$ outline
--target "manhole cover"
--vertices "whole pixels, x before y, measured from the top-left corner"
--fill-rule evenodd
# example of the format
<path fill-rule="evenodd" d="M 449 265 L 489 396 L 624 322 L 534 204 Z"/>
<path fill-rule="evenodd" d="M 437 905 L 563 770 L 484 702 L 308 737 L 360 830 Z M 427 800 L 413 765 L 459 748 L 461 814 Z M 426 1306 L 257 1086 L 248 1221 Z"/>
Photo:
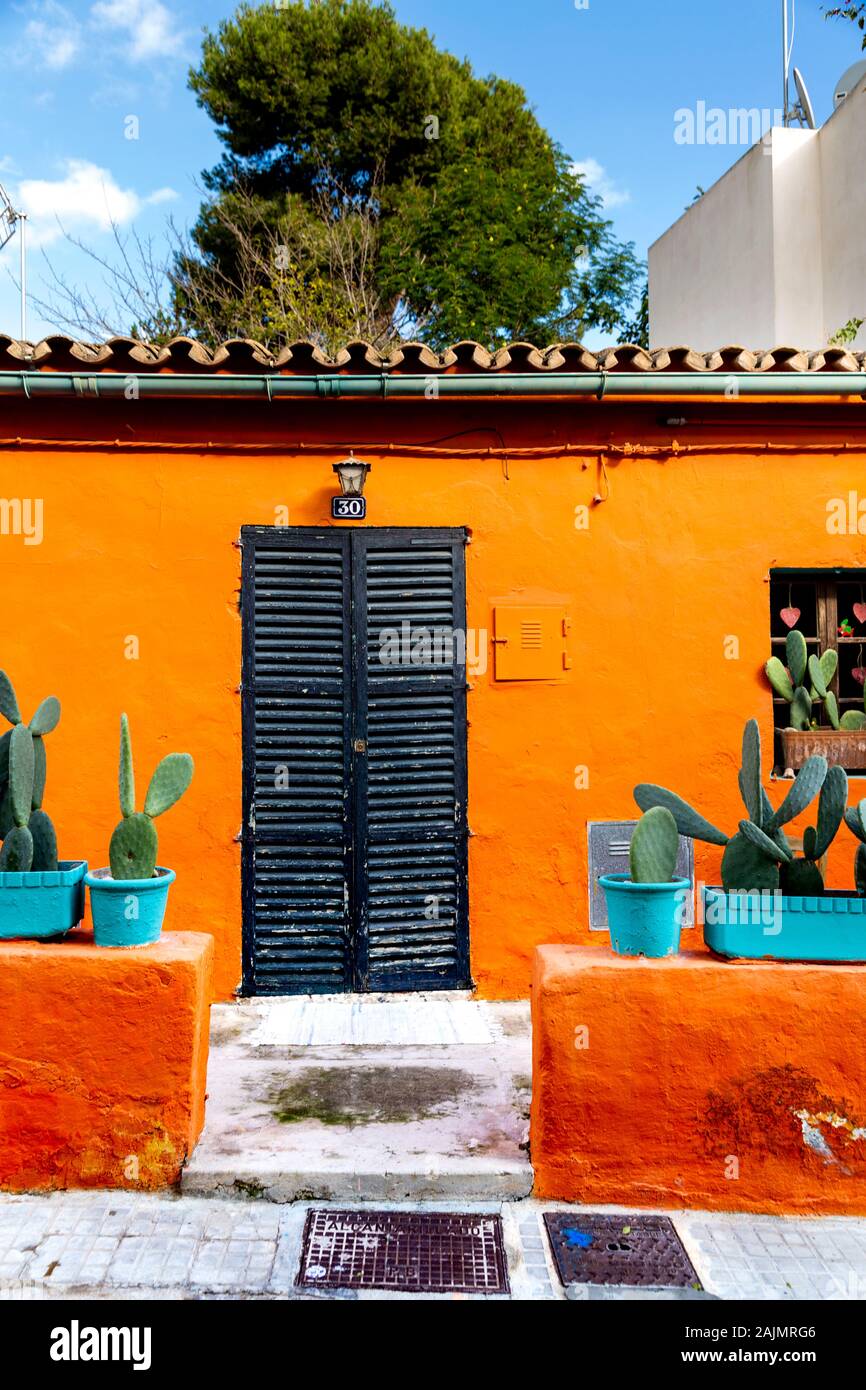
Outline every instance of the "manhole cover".
<path fill-rule="evenodd" d="M 544 1220 L 562 1285 L 581 1284 L 684 1287 L 699 1286 L 698 1278 L 669 1218 L 653 1216 L 615 1216 L 550 1212 L 544 1214 Z"/>
<path fill-rule="evenodd" d="M 306 1224 L 298 1285 L 319 1288 L 364 1288 L 419 1292 L 476 1292 L 505 1295 L 509 1289 L 500 1218 L 495 1215 L 392 1212 L 366 1212 L 310 1210 Z"/>

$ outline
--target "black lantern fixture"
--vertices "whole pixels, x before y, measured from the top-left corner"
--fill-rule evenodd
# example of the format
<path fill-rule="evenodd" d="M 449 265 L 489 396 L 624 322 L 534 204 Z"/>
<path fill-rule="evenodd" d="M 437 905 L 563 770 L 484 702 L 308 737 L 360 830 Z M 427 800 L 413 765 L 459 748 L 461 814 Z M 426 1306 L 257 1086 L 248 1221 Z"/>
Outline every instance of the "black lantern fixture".
<path fill-rule="evenodd" d="M 331 503 L 332 518 L 338 520 L 361 520 L 366 518 L 366 500 L 363 495 L 367 475 L 370 471 L 372 465 L 355 459 L 354 454 L 351 450 L 349 458 L 334 464 L 333 469 L 340 479 L 341 495 L 333 497 Z"/>
<path fill-rule="evenodd" d="M 333 470 L 338 474 L 343 497 L 359 497 L 363 495 L 366 477 L 371 469 L 371 465 L 355 459 L 351 450 L 349 458 L 333 465 Z"/>

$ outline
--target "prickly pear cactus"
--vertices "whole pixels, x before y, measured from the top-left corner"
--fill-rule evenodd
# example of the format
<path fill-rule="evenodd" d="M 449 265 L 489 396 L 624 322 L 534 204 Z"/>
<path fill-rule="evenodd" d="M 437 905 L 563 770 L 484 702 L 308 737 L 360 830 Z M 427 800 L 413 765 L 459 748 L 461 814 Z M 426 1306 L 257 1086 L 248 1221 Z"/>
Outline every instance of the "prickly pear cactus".
<path fill-rule="evenodd" d="M 9 773 L 9 785 L 12 814 L 16 827 L 27 826 L 32 808 L 33 792 L 35 772 L 35 758 L 32 735 L 28 726 L 20 723 L 13 728 L 10 744 Z"/>
<path fill-rule="evenodd" d="M 827 760 L 821 755 L 814 755 L 807 759 L 799 771 L 788 793 L 766 828 L 769 832 L 790 822 L 803 812 L 820 792 L 828 771 Z"/>
<path fill-rule="evenodd" d="M 771 838 L 757 825 L 747 820 L 742 820 L 739 824 L 739 833 L 773 863 L 778 863 L 783 860 L 787 862 L 793 858 L 790 849 L 782 846 Z"/>
<path fill-rule="evenodd" d="M 189 754 L 170 754 L 161 760 L 154 772 L 146 796 L 144 810 L 148 816 L 157 817 L 177 802 L 190 785 L 193 773 L 193 760 Z"/>
<path fill-rule="evenodd" d="M 56 729 L 62 709 L 56 697 L 50 696 L 41 702 L 28 724 L 23 723 L 14 689 L 6 673 L 0 670 L 0 712 L 14 727 L 0 737 L 0 834 L 7 852 L 2 866 L 9 871 L 14 864 L 19 871 L 36 871 L 56 870 L 58 866 L 56 835 L 52 822 L 42 809 L 47 773 L 47 763 L 44 736 Z"/>
<path fill-rule="evenodd" d="M 782 865 L 780 872 L 780 888 L 785 895 L 810 897 L 821 896 L 825 891 L 824 881 L 817 864 L 806 858 L 796 858 L 792 862 Z"/>
<path fill-rule="evenodd" d="M 778 657 L 771 657 L 765 665 L 765 672 L 773 688 L 780 697 L 790 703 L 794 697 L 794 686 L 788 671 Z"/>
<path fill-rule="evenodd" d="M 786 667 L 778 657 L 772 656 L 764 666 L 765 673 L 774 692 L 790 704 L 789 726 L 799 731 L 808 731 L 812 726 L 816 706 L 823 704 L 830 725 L 835 729 L 840 729 L 840 721 L 837 697 L 830 688 L 838 668 L 838 653 L 830 647 L 820 655 L 808 655 L 805 638 L 798 630 L 791 630 L 786 637 Z M 842 723 L 841 727 L 851 727 Z"/>
<path fill-rule="evenodd" d="M 778 861 L 773 863 L 763 849 L 754 844 L 740 831 L 728 841 L 722 859 L 721 869 L 723 886 L 726 891 L 772 891 L 779 887 Z"/>
<path fill-rule="evenodd" d="M 679 836 L 675 820 L 670 811 L 663 807 L 653 807 L 643 815 L 636 828 L 631 841 L 629 854 L 631 879 L 634 883 L 647 884 L 667 883 L 673 878 L 679 845 Z"/>
<path fill-rule="evenodd" d="M 669 810 L 673 816 L 678 830 L 681 835 L 715 845 L 725 845 L 728 839 L 726 835 L 704 818 L 676 794 L 655 785 L 643 783 L 635 787 L 633 793 L 635 801 L 641 810 L 645 812 L 656 806 L 663 807 Z"/>
<path fill-rule="evenodd" d="M 0 855 L 0 872 L 30 872 L 33 866 L 34 844 L 30 831 L 26 826 L 14 825 L 5 838 Z"/>
<path fill-rule="evenodd" d="M 807 645 L 802 633 L 793 628 L 788 634 L 786 640 L 786 658 L 792 681 L 795 688 L 803 686 L 807 670 L 808 662 Z"/>
<path fill-rule="evenodd" d="M 634 789 L 635 801 L 645 813 L 655 807 L 668 809 L 680 835 L 725 847 L 722 862 L 722 883 L 728 891 L 774 890 L 779 886 L 780 864 L 783 873 L 793 865 L 807 862 L 795 860 L 782 827 L 806 809 L 822 789 L 828 774 L 827 762 L 823 757 L 815 756 L 807 760 L 778 810 L 774 810 L 761 782 L 760 767 L 760 741 L 758 725 L 752 719 L 745 727 L 742 748 L 742 764 L 738 776 L 739 789 L 750 819 L 741 821 L 735 835 L 730 839 L 675 794 L 653 784 L 642 783 Z M 835 770 L 820 808 L 814 846 L 832 839 L 842 815 L 847 794 L 847 780 L 841 770 Z M 866 804 L 863 800 L 863 841 L 866 846 Z M 805 673 L 806 658 L 803 654 L 802 662 Z"/>
<path fill-rule="evenodd" d="M 150 783 L 142 812 L 135 812 L 135 787 L 133 759 L 128 718 L 122 713 L 121 722 L 119 768 L 119 797 L 122 816 L 112 835 L 109 848 L 109 859 L 112 878 L 135 880 L 152 878 L 156 869 L 158 853 L 158 838 L 154 819 L 177 802 L 190 785 L 195 767 L 190 754 L 170 754 L 163 758 L 155 770 Z"/>
<path fill-rule="evenodd" d="M 756 720 L 752 719 L 747 722 L 743 734 L 739 783 L 742 797 L 751 822 L 760 827 L 763 822 L 763 807 L 761 795 L 761 749 L 759 728 Z"/>
<path fill-rule="evenodd" d="M 804 834 L 804 857 L 815 861 L 821 859 L 828 851 L 840 827 L 846 810 L 848 793 L 848 778 L 843 768 L 834 765 L 828 769 L 819 797 L 817 827 L 813 837 L 809 836 L 810 826 Z"/>
<path fill-rule="evenodd" d="M 158 850 L 158 838 L 156 828 L 151 818 L 145 812 L 133 813 L 118 823 L 111 837 L 109 849 L 109 859 L 112 877 L 116 879 L 148 879 L 153 877 L 156 866 Z"/>
<path fill-rule="evenodd" d="M 28 827 L 33 841 L 32 871 L 56 871 L 58 867 L 56 832 L 49 816 L 42 809 L 36 809 L 31 814 Z"/>
<path fill-rule="evenodd" d="M 21 723 L 21 717 L 15 692 L 10 680 L 5 672 L 0 671 L 0 711 L 10 724 L 15 725 Z"/>
<path fill-rule="evenodd" d="M 811 725 L 813 702 L 808 690 L 802 686 L 798 686 L 795 690 L 790 710 L 790 726 L 799 731 L 808 731 Z"/>

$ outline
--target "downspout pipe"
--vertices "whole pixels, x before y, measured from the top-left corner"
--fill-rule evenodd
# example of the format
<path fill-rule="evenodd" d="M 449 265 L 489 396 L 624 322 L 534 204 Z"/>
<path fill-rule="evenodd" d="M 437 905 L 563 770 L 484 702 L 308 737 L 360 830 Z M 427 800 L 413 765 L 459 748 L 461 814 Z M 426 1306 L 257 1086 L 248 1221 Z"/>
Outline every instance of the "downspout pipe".
<path fill-rule="evenodd" d="M 570 397 L 603 400 L 648 397 L 693 397 L 731 399 L 746 397 L 865 397 L 866 372 L 841 372 L 739 373 L 597 372 L 534 374 L 493 373 L 440 375 L 326 374 L 303 376 L 260 374 L 256 375 L 155 373 L 58 373 L 51 371 L 4 372 L 0 372 L 0 397 L 158 398 L 187 397 L 260 399 L 386 399 L 460 397 Z"/>

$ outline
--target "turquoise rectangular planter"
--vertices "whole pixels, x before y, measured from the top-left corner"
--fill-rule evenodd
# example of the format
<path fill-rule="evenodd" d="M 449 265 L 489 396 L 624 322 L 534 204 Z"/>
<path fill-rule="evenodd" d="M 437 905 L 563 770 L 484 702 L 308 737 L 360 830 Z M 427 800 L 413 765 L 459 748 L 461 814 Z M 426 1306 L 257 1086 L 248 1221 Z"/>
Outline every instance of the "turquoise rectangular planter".
<path fill-rule="evenodd" d="M 43 940 L 62 937 L 80 923 L 84 910 L 84 880 L 87 869 L 87 861 L 60 861 L 57 871 L 19 872 L 0 872 L 0 939 Z"/>
<path fill-rule="evenodd" d="M 727 893 L 721 888 L 703 888 L 703 932 L 706 945 L 717 954 L 732 959 L 770 960 L 812 962 L 866 962 L 866 898 L 843 891 L 828 891 L 822 896 L 811 897 L 771 895 L 762 899 L 759 894 Z"/>

